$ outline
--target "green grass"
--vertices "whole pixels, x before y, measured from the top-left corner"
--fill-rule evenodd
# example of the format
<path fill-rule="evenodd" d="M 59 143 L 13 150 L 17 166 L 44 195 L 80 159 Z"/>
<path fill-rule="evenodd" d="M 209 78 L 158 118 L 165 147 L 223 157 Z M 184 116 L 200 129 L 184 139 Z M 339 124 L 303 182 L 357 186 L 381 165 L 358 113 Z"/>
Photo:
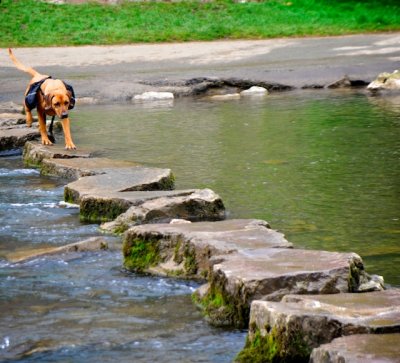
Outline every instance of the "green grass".
<path fill-rule="evenodd" d="M 207 2 L 192 1 L 156 3 L 152 2 L 135 3 L 127 2 L 117 5 L 104 5 L 95 3 L 54 5 L 32 0 L 2 0 L 0 4 L 0 47 L 31 46 L 52 46 L 98 44 L 123 44 L 139 42 L 163 42 L 246 38 L 251 39 L 298 36 L 317 36 L 400 30 L 400 8 L 397 4 L 397 0 L 364 0 L 360 1 L 344 0 L 268 0 L 263 2 L 237 3 L 228 0 Z"/>

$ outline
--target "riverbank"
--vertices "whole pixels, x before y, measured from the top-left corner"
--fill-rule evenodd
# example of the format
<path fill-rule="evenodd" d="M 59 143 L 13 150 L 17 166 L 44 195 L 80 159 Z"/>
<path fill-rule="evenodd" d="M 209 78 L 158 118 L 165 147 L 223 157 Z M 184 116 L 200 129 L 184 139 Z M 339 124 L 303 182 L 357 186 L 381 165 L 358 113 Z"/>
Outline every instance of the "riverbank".
<path fill-rule="evenodd" d="M 380 73 L 384 71 L 391 72 L 397 68 L 400 57 L 400 32 L 317 38 L 285 38 L 265 40 L 249 40 L 136 45 L 41 48 L 23 48 L 15 49 L 16 56 L 23 62 L 43 72 L 65 80 L 72 84 L 78 97 L 94 102 L 130 102 L 134 96 L 147 91 L 170 91 L 180 95 L 189 94 L 202 79 L 219 80 L 228 80 L 232 79 L 273 84 L 280 84 L 298 88 L 307 87 L 325 87 L 341 79 L 346 75 L 351 79 L 371 82 Z M 29 79 L 14 67 L 4 50 L 0 57 L 0 76 L 3 81 L 0 93 L 0 101 L 19 101 Z"/>

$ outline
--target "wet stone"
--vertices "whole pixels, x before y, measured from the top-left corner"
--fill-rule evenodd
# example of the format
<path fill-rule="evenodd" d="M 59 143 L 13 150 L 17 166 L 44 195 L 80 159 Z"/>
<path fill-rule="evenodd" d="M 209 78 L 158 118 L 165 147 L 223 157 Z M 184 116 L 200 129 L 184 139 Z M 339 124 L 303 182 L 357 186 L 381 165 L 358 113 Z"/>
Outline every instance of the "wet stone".
<path fill-rule="evenodd" d="M 4 103 L 0 103 L 0 114 L 3 113 L 13 113 L 22 114 L 23 110 L 23 106 L 15 103 L 13 102 L 2 102 Z"/>
<path fill-rule="evenodd" d="M 124 213 L 117 217 L 115 221 L 102 225 L 103 230 L 113 233 L 121 233 L 133 226 L 145 223 L 168 223 L 174 219 L 182 219 L 195 222 L 200 221 L 215 221 L 225 219 L 225 208 L 221 198 L 216 193 L 209 189 L 203 189 L 201 190 L 177 191 L 177 193 L 148 200 L 141 204 L 132 206 Z"/>
<path fill-rule="evenodd" d="M 281 302 L 261 301 L 254 301 L 251 306 L 250 325 L 249 334 L 245 348 L 239 356 L 244 363 L 248 353 L 256 354 L 261 352 L 265 355 L 272 354 L 272 350 L 277 347 L 273 354 L 276 360 L 307 362 L 312 350 L 323 344 L 329 343 L 335 338 L 357 334 L 387 334 L 400 332 L 400 289 L 380 291 L 362 294 L 343 294 L 306 296 L 296 295 L 289 295 L 284 297 Z M 341 341 L 332 343 L 333 348 L 341 345 Z M 314 352 L 315 358 L 320 357 L 322 352 Z M 328 360 L 321 360 L 321 362 L 328 362 Z"/>
<path fill-rule="evenodd" d="M 126 230 L 129 226 L 144 223 L 153 223 L 161 221 L 169 221 L 174 218 L 184 215 L 189 216 L 197 211 L 203 213 L 196 216 L 193 214 L 193 218 L 202 218 L 205 220 L 214 220 L 223 216 L 225 211 L 220 197 L 211 191 L 214 197 L 210 198 L 202 197 L 203 191 L 197 190 L 176 190 L 170 191 L 157 190 L 153 191 L 112 192 L 100 192 L 96 194 L 88 194 L 80 198 L 80 215 L 82 220 L 94 222 L 108 222 L 102 225 L 103 230 L 118 234 Z M 116 222 L 110 222 L 116 219 L 117 218 Z"/>
<path fill-rule="evenodd" d="M 360 281 L 359 275 L 364 272 L 363 264 L 360 256 L 354 253 L 343 253 L 294 249 L 277 249 L 266 248 L 262 249 L 244 249 L 237 252 L 213 258 L 213 265 L 210 271 L 209 284 L 197 294 L 198 301 L 211 324 L 242 327 L 246 327 L 248 322 L 250 305 L 254 300 L 280 301 L 282 297 L 288 294 L 335 294 L 348 291 L 354 288 L 351 282 Z"/>
<path fill-rule="evenodd" d="M 26 142 L 24 148 L 23 155 L 24 163 L 30 166 L 40 166 L 43 159 L 58 159 L 81 158 L 90 158 L 90 152 L 81 149 L 73 150 L 66 150 L 63 145 L 59 144 L 55 144 L 50 146 L 45 146 L 38 142 Z"/>
<path fill-rule="evenodd" d="M 133 167 L 131 168 L 124 168 L 104 169 L 104 174 L 87 176 L 66 185 L 64 193 L 65 201 L 78 204 L 84 196 L 99 196 L 103 198 L 109 197 L 114 198 L 115 193 L 120 193 L 137 191 L 171 190 L 174 186 L 174 178 L 170 169 L 151 168 L 143 167 Z M 120 194 L 118 198 L 124 198 Z"/>
<path fill-rule="evenodd" d="M 29 128 L 18 126 L 20 127 L 6 128 L 0 128 L 0 151 L 21 148 L 30 140 L 34 140 L 39 139 L 40 135 L 39 131 L 35 128 Z"/>
<path fill-rule="evenodd" d="M 69 159 L 43 159 L 41 163 L 41 170 L 42 174 L 61 177 L 65 179 L 76 180 L 82 177 L 103 174 L 112 172 L 116 168 L 130 168 L 140 166 L 140 164 L 132 162 L 118 160 L 114 160 L 106 158 L 71 158 Z"/>
<path fill-rule="evenodd" d="M 3 128 L 11 128 L 17 125 L 25 124 L 25 116 L 19 113 L 0 113 L 0 129 Z"/>
<path fill-rule="evenodd" d="M 335 339 L 330 343 L 326 344 L 314 349 L 311 354 L 310 363 L 379 363 L 400 363 L 400 353 L 399 349 L 400 343 L 400 333 L 395 334 L 367 334 L 347 336 Z"/>
<path fill-rule="evenodd" d="M 234 219 L 215 222 L 206 222 L 175 224 L 151 224 L 138 226 L 131 228 L 125 234 L 123 251 L 125 265 L 129 270 L 150 272 L 154 274 L 178 276 L 189 278 L 207 278 L 211 265 L 211 257 L 228 254 L 246 248 L 260 249 L 268 247 L 291 248 L 292 244 L 287 241 L 282 234 L 271 229 L 267 222 L 261 220 L 247 219 Z M 145 250 L 150 257 L 144 265 L 141 253 Z"/>
<path fill-rule="evenodd" d="M 33 250 L 19 250 L 8 255 L 6 255 L 7 260 L 14 263 L 18 263 L 27 261 L 38 258 L 56 255 L 60 255 L 69 253 L 73 253 L 92 252 L 104 250 L 116 250 L 121 248 L 120 244 L 115 239 L 104 237 L 93 237 L 82 241 L 65 245 L 64 246 L 52 247 L 36 248 Z"/>

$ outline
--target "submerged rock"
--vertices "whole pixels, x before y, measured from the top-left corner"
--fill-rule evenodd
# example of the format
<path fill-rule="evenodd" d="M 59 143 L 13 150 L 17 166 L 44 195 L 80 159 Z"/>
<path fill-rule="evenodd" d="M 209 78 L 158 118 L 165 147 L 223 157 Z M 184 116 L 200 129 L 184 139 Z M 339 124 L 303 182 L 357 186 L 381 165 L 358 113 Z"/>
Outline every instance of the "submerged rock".
<path fill-rule="evenodd" d="M 116 220 L 102 225 L 102 229 L 114 233 L 121 233 L 129 228 L 139 224 L 148 223 L 167 223 L 175 219 L 183 219 L 189 221 L 200 221 L 221 220 L 225 218 L 225 210 L 221 197 L 209 189 L 204 189 L 200 190 L 178 191 L 169 195 L 146 200 L 142 203 L 131 206 L 126 212 L 118 216 Z"/>
<path fill-rule="evenodd" d="M 93 237 L 82 241 L 61 246 L 55 247 L 36 248 L 33 250 L 27 250 L 14 252 L 6 256 L 7 260 L 14 263 L 18 263 L 23 262 L 37 258 L 54 255 L 59 255 L 67 253 L 82 252 L 89 252 L 113 249 L 120 249 L 120 244 L 118 244 L 113 240 L 103 237 Z"/>
<path fill-rule="evenodd" d="M 400 363 L 400 333 L 395 334 L 369 334 L 353 335 L 334 339 L 331 343 L 321 345 L 319 348 L 313 349 L 310 359 L 310 363 L 396 363 Z"/>
<path fill-rule="evenodd" d="M 356 282 L 360 280 L 359 274 L 364 271 L 361 258 L 356 253 L 345 253 L 292 249 L 277 249 L 265 248 L 263 249 L 244 249 L 237 252 L 216 257 L 211 261 L 214 263 L 209 273 L 209 284 L 206 290 L 201 290 L 201 294 L 198 294 L 198 300 L 210 322 L 215 325 L 233 325 L 241 328 L 246 327 L 249 319 L 250 304 L 255 300 L 261 300 L 278 301 L 287 294 L 333 294 L 357 290 Z"/>
<path fill-rule="evenodd" d="M 133 227 L 125 233 L 124 244 L 124 266 L 131 270 L 166 275 L 177 275 L 188 278 L 207 278 L 211 265 L 211 257 L 232 253 L 241 249 L 248 248 L 258 249 L 269 247 L 292 247 L 292 244 L 287 241 L 282 234 L 271 229 L 265 220 L 228 220 L 216 222 L 203 222 L 184 224 L 152 224 Z"/>
<path fill-rule="evenodd" d="M 387 90 L 400 90 L 400 73 L 397 69 L 393 73 L 389 73 L 385 72 L 378 75 L 377 79 L 370 83 L 366 88 L 372 91 Z"/>
<path fill-rule="evenodd" d="M 400 332 L 400 307 L 398 303 L 400 298 L 400 289 L 362 294 L 344 294 L 304 296 L 298 295 L 290 295 L 283 297 L 282 302 L 262 301 L 254 301 L 251 306 L 249 333 L 245 347 L 238 357 L 238 362 L 248 362 L 247 358 L 251 356 L 261 358 L 266 362 L 284 361 L 301 362 L 308 362 L 312 349 L 329 342 L 338 337 L 356 334 L 376 334 Z"/>

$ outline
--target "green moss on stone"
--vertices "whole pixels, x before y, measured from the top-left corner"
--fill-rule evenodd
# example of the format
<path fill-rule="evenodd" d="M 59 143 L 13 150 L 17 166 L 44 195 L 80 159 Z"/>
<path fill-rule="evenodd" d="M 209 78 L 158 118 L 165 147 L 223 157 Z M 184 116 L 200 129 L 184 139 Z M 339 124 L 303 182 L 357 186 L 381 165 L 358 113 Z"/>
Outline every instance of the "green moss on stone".
<path fill-rule="evenodd" d="M 194 249 L 189 246 L 191 245 L 187 245 L 185 246 L 184 255 L 184 268 L 187 274 L 192 275 L 196 275 L 198 268 L 196 258 L 196 253 Z"/>
<path fill-rule="evenodd" d="M 259 329 L 252 327 L 253 334 L 247 337 L 245 346 L 236 358 L 235 362 L 245 363 L 249 362 L 256 363 L 304 363 L 308 362 L 312 349 L 308 346 L 300 332 L 292 332 L 288 333 L 286 330 L 266 327 L 267 334 L 263 335 Z"/>
<path fill-rule="evenodd" d="M 138 272 L 144 272 L 148 268 L 157 264 L 160 258 L 159 253 L 158 244 L 156 240 L 151 240 L 135 239 L 128 242 L 125 240 L 123 249 L 124 259 L 124 265 L 128 270 Z"/>
<path fill-rule="evenodd" d="M 80 201 L 80 219 L 86 222 L 100 223 L 114 220 L 116 218 L 127 210 L 129 206 L 122 202 L 110 200 L 92 198 L 88 198 Z"/>
<path fill-rule="evenodd" d="M 349 292 L 357 292 L 360 284 L 360 278 L 361 274 L 365 272 L 364 267 L 361 261 L 356 260 L 352 260 L 350 263 L 349 273 L 348 280 L 348 288 Z"/>
<path fill-rule="evenodd" d="M 238 315 L 236 307 L 231 299 L 219 288 L 216 285 L 212 284 L 211 285 L 208 292 L 204 296 L 200 297 L 195 293 L 192 297 L 194 303 L 201 308 L 209 323 L 215 326 L 232 326 L 243 327 L 243 322 L 239 322 L 237 318 Z"/>

